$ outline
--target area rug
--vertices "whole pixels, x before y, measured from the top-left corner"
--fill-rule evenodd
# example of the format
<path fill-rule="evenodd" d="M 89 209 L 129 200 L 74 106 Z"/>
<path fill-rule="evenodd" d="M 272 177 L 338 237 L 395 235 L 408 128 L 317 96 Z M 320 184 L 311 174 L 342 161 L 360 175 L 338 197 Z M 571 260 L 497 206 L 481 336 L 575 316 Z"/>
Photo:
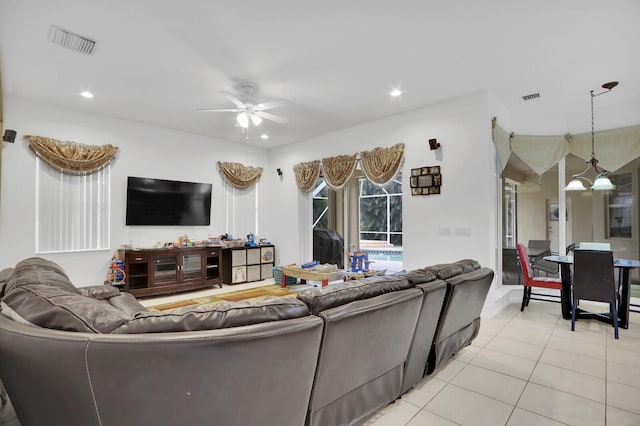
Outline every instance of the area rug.
<path fill-rule="evenodd" d="M 254 288 L 236 291 L 227 292 L 214 295 L 188 299 L 155 305 L 146 306 L 149 311 L 165 311 L 190 306 L 198 305 L 211 306 L 224 301 L 236 301 L 259 297 L 270 296 L 283 296 L 296 297 L 298 292 L 311 287 L 310 285 L 302 285 L 301 284 L 288 286 L 282 289 L 280 285 L 270 285 Z"/>

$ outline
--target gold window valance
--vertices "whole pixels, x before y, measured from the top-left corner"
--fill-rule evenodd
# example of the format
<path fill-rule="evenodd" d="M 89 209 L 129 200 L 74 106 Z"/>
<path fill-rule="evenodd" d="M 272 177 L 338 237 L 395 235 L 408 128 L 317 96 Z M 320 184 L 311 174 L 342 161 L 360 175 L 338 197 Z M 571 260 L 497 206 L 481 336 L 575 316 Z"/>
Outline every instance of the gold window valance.
<path fill-rule="evenodd" d="M 77 175 L 83 175 L 95 173 L 105 167 L 114 157 L 119 147 L 108 144 L 100 146 L 82 144 L 69 141 L 61 141 L 47 137 L 27 135 L 25 136 L 35 154 L 48 164 L 66 174 Z"/>
<path fill-rule="evenodd" d="M 336 190 L 343 188 L 352 176 L 356 167 L 356 154 L 351 155 L 343 155 L 332 157 L 322 158 L 322 169 L 324 178 L 330 188 Z"/>
<path fill-rule="evenodd" d="M 372 182 L 379 185 L 384 185 L 388 183 L 395 177 L 402 166 L 404 158 L 404 144 L 399 143 L 389 148 L 378 147 L 371 151 L 363 151 L 361 154 L 361 162 L 363 170 L 367 178 Z"/>
<path fill-rule="evenodd" d="M 222 162 L 218 161 L 217 163 L 222 174 L 226 182 L 239 189 L 245 189 L 253 187 L 259 180 L 263 171 L 263 167 L 258 167 L 246 166 L 240 163 L 232 162 Z"/>
<path fill-rule="evenodd" d="M 313 160 L 315 161 L 304 162 L 294 165 L 294 172 L 296 180 L 297 185 L 299 189 L 305 192 L 310 192 L 315 184 L 320 174 L 320 160 Z"/>

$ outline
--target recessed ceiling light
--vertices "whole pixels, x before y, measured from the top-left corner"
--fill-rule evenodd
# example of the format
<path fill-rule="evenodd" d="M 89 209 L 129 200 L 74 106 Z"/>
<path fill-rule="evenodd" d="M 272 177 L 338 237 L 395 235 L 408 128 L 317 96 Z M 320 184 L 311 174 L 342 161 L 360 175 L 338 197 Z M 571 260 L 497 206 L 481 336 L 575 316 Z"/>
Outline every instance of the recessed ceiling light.
<path fill-rule="evenodd" d="M 270 139 L 269 138 L 269 136 L 267 134 L 263 134 L 259 137 L 264 140 Z"/>
<path fill-rule="evenodd" d="M 88 91 L 84 91 L 80 93 L 81 96 L 85 98 L 93 98 L 94 96 L 94 94 Z"/>
<path fill-rule="evenodd" d="M 402 91 L 398 89 L 394 89 L 390 92 L 390 96 L 394 97 L 398 97 L 402 95 Z"/>

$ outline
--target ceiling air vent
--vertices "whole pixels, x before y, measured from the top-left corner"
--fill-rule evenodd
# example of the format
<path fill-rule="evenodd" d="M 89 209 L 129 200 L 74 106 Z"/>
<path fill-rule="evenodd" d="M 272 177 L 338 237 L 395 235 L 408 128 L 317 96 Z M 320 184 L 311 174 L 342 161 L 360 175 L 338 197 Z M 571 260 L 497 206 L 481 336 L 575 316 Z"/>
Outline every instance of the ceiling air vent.
<path fill-rule="evenodd" d="M 93 54 L 95 50 L 96 41 L 84 36 L 77 34 L 65 29 L 52 25 L 50 28 L 49 41 L 54 44 L 73 50 L 77 52 L 89 55 Z"/>
<path fill-rule="evenodd" d="M 538 93 L 532 93 L 534 94 L 530 94 L 522 96 L 523 100 L 526 101 L 535 99 L 540 98 L 540 94 Z"/>

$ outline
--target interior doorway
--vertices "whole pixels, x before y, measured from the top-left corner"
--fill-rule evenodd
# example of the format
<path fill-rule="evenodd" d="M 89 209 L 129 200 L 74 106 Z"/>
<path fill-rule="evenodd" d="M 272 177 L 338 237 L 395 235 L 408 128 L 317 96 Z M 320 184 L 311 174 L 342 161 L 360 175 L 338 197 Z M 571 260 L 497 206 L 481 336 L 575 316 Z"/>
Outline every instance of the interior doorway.
<path fill-rule="evenodd" d="M 559 242 L 560 240 L 559 228 L 560 212 L 558 200 L 554 199 L 547 199 L 546 202 L 547 206 L 546 210 L 547 232 L 547 238 L 550 242 L 551 251 L 562 255 L 566 254 L 560 248 Z M 566 242 L 572 242 L 571 219 L 572 216 L 571 211 L 571 199 L 567 198 L 566 201 L 566 211 L 565 215 L 566 225 Z"/>

